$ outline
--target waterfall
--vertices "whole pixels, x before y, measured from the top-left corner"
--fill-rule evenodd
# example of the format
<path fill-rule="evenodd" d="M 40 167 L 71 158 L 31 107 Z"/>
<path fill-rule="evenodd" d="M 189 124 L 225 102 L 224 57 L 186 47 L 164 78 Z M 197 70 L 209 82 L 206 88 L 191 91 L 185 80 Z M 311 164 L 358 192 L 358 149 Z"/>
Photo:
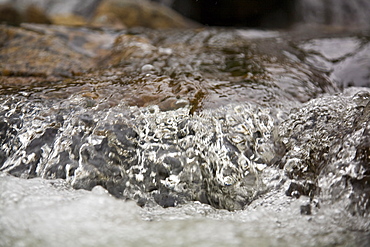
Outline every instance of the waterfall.
<path fill-rule="evenodd" d="M 328 25 L 353 27 L 360 28 L 366 28 L 370 27 L 370 1 L 366 0 L 350 0 L 352 1 L 344 0 L 297 0 L 296 10 L 297 16 L 298 21 L 305 23 L 312 23 Z"/>

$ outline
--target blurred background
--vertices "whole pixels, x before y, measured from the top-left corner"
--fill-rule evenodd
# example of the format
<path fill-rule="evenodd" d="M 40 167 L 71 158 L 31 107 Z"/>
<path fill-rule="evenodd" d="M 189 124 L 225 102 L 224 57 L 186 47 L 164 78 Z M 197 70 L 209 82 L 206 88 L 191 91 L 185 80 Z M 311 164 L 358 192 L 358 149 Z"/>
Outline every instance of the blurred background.
<path fill-rule="evenodd" d="M 346 26 L 369 27 L 370 23 L 370 0 L 269 0 L 174 0 L 154 0 L 171 7 L 183 15 L 206 25 L 227 26 L 240 26 L 270 28 L 281 28 L 288 27 L 297 23 L 311 23 L 329 25 Z"/>
<path fill-rule="evenodd" d="M 276 28 L 277 27 L 286 27 L 292 24 L 294 20 L 294 8 L 295 0 L 217 0 L 219 1 L 211 0 L 154 0 L 171 7 L 181 14 L 202 24 L 213 26 L 237 26 L 260 27 Z"/>
<path fill-rule="evenodd" d="M 18 26 L 21 22 L 47 23 L 69 25 L 87 25 L 110 26 L 119 28 L 137 26 L 141 26 L 153 28 L 184 27 L 191 27 L 203 25 L 214 26 L 229 26 L 263 28 L 288 28 L 297 24 L 314 24 L 356 28 L 370 28 L 370 0 L 364 0 L 231 0 L 0 0 L 0 22 Z"/>

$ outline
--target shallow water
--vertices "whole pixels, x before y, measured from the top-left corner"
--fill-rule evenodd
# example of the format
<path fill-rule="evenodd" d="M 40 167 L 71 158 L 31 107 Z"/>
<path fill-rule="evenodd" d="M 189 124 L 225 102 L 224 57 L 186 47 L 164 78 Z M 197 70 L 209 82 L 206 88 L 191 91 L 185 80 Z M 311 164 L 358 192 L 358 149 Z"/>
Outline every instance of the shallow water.
<path fill-rule="evenodd" d="M 175 30 L 159 31 L 140 29 L 121 31 L 67 28 L 26 25 L 26 29 L 34 39 L 56 39 L 62 47 L 80 55 L 95 67 L 86 72 L 48 81 L 49 64 L 34 64 L 35 74 L 46 73 L 43 77 L 21 86 L 8 83 L 1 86 L 0 133 L 1 139 L 0 162 L 0 218 L 0 245 L 9 246 L 122 246 L 191 246 L 367 246 L 370 242 L 369 207 L 370 203 L 369 176 L 370 95 L 367 63 L 368 35 L 322 32 L 310 37 L 299 37 L 298 33 L 224 29 Z M 82 44 L 71 41 L 82 32 L 91 33 Z M 5 65 L 17 77 L 17 63 Z M 100 35 L 109 38 L 109 44 L 102 48 Z M 333 52 L 333 43 L 340 44 L 340 52 Z M 98 46 L 100 53 L 91 53 Z M 58 56 L 58 46 L 53 52 Z"/>
<path fill-rule="evenodd" d="M 217 210 L 207 205 L 198 203 L 188 203 L 178 207 L 165 209 L 161 207 L 140 208 L 133 202 L 116 199 L 111 196 L 101 187 L 97 187 L 90 191 L 72 189 L 62 180 L 43 180 L 38 178 L 29 180 L 25 180 L 2 174 L 0 182 L 1 192 L 1 215 L 0 228 L 1 232 L 0 245 L 5 246 L 136 246 L 270 246 L 365 246 L 369 244 L 369 221 L 361 217 L 354 217 L 350 215 L 338 205 L 324 205 L 312 215 L 300 215 L 300 204 L 305 203 L 308 199 L 287 199 L 273 193 L 256 201 L 245 210 L 233 212 L 222 210 Z"/>

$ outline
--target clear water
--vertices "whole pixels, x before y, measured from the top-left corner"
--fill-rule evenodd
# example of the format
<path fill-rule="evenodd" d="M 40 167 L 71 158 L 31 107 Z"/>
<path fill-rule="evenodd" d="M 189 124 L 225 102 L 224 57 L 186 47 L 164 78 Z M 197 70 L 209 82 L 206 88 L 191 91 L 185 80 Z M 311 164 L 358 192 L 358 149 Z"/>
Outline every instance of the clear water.
<path fill-rule="evenodd" d="M 309 38 L 298 37 L 297 33 L 210 29 L 180 31 L 176 30 L 160 31 L 135 29 L 125 32 L 106 32 L 117 40 L 105 48 L 107 56 L 99 59 L 97 69 L 83 75 L 48 83 L 38 82 L 23 86 L 1 85 L 0 132 L 1 139 L 0 162 L 0 246 L 269 246 L 366 246 L 370 243 L 369 204 L 370 199 L 369 176 L 370 94 L 365 54 L 369 43 L 368 35 L 340 34 L 335 39 L 325 34 Z M 90 54 L 91 49 L 67 42 L 69 30 L 50 26 L 43 29 L 48 36 L 59 32 L 59 36 L 72 50 Z M 342 69 L 348 69 L 346 80 L 339 80 Z M 340 44 L 340 53 L 333 52 L 332 43 Z M 352 65 L 362 68 L 359 79 L 359 71 L 350 69 Z M 28 30 L 41 30 L 36 26 L 27 26 Z"/>

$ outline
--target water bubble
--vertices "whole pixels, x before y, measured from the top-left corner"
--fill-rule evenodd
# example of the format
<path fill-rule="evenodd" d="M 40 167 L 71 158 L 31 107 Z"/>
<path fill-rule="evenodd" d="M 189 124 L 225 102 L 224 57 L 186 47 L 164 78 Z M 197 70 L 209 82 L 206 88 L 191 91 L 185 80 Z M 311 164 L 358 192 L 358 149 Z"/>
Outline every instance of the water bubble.
<path fill-rule="evenodd" d="M 153 65 L 149 64 L 146 64 L 142 66 L 141 70 L 143 73 L 147 73 L 151 71 L 155 71 L 155 67 Z"/>

